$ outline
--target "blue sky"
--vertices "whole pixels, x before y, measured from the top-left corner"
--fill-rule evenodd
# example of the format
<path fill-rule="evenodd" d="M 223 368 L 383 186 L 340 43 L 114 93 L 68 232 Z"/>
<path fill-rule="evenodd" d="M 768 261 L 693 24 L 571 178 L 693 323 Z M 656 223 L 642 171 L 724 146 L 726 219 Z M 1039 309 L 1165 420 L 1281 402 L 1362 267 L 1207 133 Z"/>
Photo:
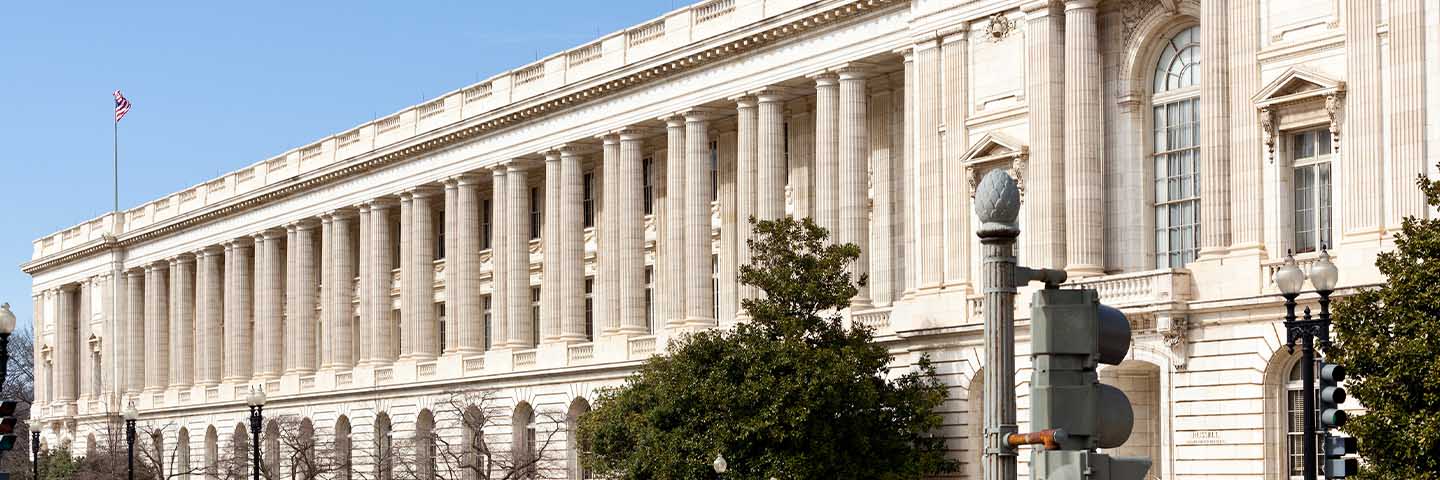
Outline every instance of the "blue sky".
<path fill-rule="evenodd" d="M 31 321 L 30 279 L 17 266 L 31 257 L 33 240 L 111 210 L 112 90 L 121 89 L 135 106 L 120 125 L 121 206 L 126 209 L 432 97 L 689 4 L 676 0 L 532 0 L 528 1 L 180 2 L 9 2 L 0 14 L 0 221 L 0 300 L 9 302 L 23 325 Z"/>

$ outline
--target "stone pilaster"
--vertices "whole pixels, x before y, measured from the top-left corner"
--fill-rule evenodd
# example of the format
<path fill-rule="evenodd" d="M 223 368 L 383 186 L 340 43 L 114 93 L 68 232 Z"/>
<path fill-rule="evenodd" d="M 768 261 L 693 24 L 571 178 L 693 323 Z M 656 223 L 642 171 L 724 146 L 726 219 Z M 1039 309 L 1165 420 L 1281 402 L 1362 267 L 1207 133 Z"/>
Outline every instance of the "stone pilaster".
<path fill-rule="evenodd" d="M 896 190 L 897 228 L 900 232 L 898 243 L 899 262 L 897 268 L 897 290 L 906 296 L 913 295 L 918 285 L 915 265 L 917 257 L 915 240 L 916 218 L 914 208 L 915 200 L 914 123 L 915 119 L 914 95 L 916 79 L 913 48 L 901 49 L 903 64 L 901 87 L 899 91 L 899 132 L 900 158 L 896 166 L 897 175 Z"/>
<path fill-rule="evenodd" d="M 1065 133 L 1064 138 L 1064 165 L 1066 213 L 1066 270 L 1074 277 L 1100 275 L 1105 272 L 1103 259 L 1105 194 L 1104 167 L 1101 157 L 1103 139 L 1101 111 L 1099 107 L 1100 89 L 1100 75 L 1096 0 L 1065 0 L 1064 74 L 1065 79 L 1064 110 Z"/>
<path fill-rule="evenodd" d="M 969 184 L 968 172 L 958 161 L 961 155 L 969 150 L 970 144 L 967 122 L 970 109 L 968 82 L 969 48 L 968 25 L 963 24 L 941 34 L 941 59 L 943 74 L 943 96 L 944 148 L 945 156 L 943 160 L 944 180 L 946 186 L 963 186 Z M 946 211 L 944 217 L 946 235 L 945 248 L 945 268 L 944 281 L 947 286 L 968 284 L 971 254 L 969 247 L 972 234 L 970 230 L 970 199 L 967 188 L 947 188 L 942 188 Z"/>
<path fill-rule="evenodd" d="M 1223 255 L 1231 244 L 1230 227 L 1230 124 L 1229 67 L 1228 30 L 1229 0 L 1201 0 L 1200 38 L 1206 45 L 1201 49 L 1200 146 L 1201 175 L 1200 222 L 1200 257 Z"/>
<path fill-rule="evenodd" d="M 894 300 L 895 268 L 895 187 L 896 175 L 894 169 L 895 156 L 892 140 L 893 94 L 888 81 L 882 77 L 870 95 L 867 107 L 868 117 L 869 154 L 871 165 L 871 186 L 873 194 L 870 222 L 871 251 L 875 253 L 869 257 L 871 299 L 876 305 L 883 306 L 891 304 Z"/>
<path fill-rule="evenodd" d="M 249 239 L 237 239 L 225 244 L 226 265 L 225 270 L 226 293 L 225 328 L 225 342 L 224 383 L 241 383 L 249 380 L 253 374 L 252 352 L 253 312 L 253 247 Z M 142 351 L 136 348 L 133 355 L 143 355 Z M 135 361 L 143 365 L 143 358 Z"/>
<path fill-rule="evenodd" d="M 838 77 L 834 72 L 824 72 L 811 77 L 815 82 L 816 87 L 814 167 L 814 208 L 813 216 L 818 225 L 826 229 L 832 242 L 838 240 L 840 227 L 840 212 L 841 190 L 839 178 L 841 174 L 839 137 L 840 111 L 840 97 Z"/>
<path fill-rule="evenodd" d="M 1027 230 L 1020 258 L 1029 266 L 1059 269 L 1066 266 L 1067 216 L 1065 174 L 1065 138 L 1068 134 L 1064 126 L 1065 76 L 1064 55 L 1065 29 L 1064 16 L 1047 0 L 1034 0 L 1023 5 L 1028 27 L 1025 32 L 1026 48 L 1026 98 L 1028 109 L 1030 160 L 1025 178 L 1026 226 Z"/>
<path fill-rule="evenodd" d="M 505 268 L 507 304 L 508 338 L 507 345 L 513 348 L 530 348 L 536 345 L 538 338 L 532 321 L 530 287 L 529 235 L 531 224 L 529 213 L 530 208 L 528 174 L 522 162 L 512 161 L 506 165 L 508 221 L 506 247 L 507 257 Z"/>
<path fill-rule="evenodd" d="M 392 254 L 395 243 L 395 232 L 391 218 L 397 204 L 392 198 L 380 198 L 368 203 L 370 219 L 370 249 L 364 252 L 369 258 L 368 276 L 364 280 L 371 297 L 367 305 L 370 313 L 368 334 L 363 337 L 369 337 L 371 355 L 364 359 L 371 364 L 387 364 L 397 359 L 399 351 L 396 347 L 397 324 L 393 315 L 393 302 L 392 298 L 394 262 Z"/>
<path fill-rule="evenodd" d="M 854 264 L 852 272 L 856 280 L 869 273 L 870 244 L 869 185 L 869 134 L 867 130 L 867 72 L 861 66 L 847 66 L 839 69 L 838 81 L 837 136 L 838 157 L 837 188 L 836 196 L 838 201 L 838 230 L 833 238 L 839 243 L 853 243 L 860 247 L 860 256 Z M 865 308 L 872 305 L 869 284 L 859 287 L 856 296 L 851 299 L 852 308 Z"/>
<path fill-rule="evenodd" d="M 748 243 L 752 236 L 752 228 L 748 220 L 757 215 L 757 169 L 759 150 L 759 113 L 755 96 L 745 95 L 735 99 L 737 112 L 734 192 L 734 232 L 733 241 L 736 269 L 731 276 L 722 279 L 727 282 L 733 282 L 737 285 L 736 296 L 736 310 L 738 319 L 748 317 L 744 311 L 743 302 L 746 298 L 755 298 L 755 288 L 738 283 L 738 267 L 750 263 L 750 251 Z M 772 176 L 777 172 L 768 172 Z"/>
<path fill-rule="evenodd" d="M 409 294 L 410 303 L 402 306 L 403 316 L 411 334 L 411 350 L 402 351 L 402 356 L 418 360 L 434 359 L 439 354 L 438 334 L 439 326 L 435 316 L 434 297 L 436 242 L 433 214 L 434 203 L 441 192 L 429 187 L 420 187 L 410 191 L 412 215 L 409 227 L 411 238 L 411 268 L 402 285 Z"/>
<path fill-rule="evenodd" d="M 222 379 L 225 347 L 224 342 L 224 314 L 226 306 L 224 283 L 224 248 L 212 245 L 197 252 L 197 294 L 199 304 L 197 308 L 197 332 L 202 340 L 198 364 L 197 383 L 207 386 L 217 385 Z"/>
<path fill-rule="evenodd" d="M 543 217 L 542 242 L 542 284 L 540 312 L 540 343 L 552 343 L 558 341 L 561 335 L 562 313 L 562 302 L 568 290 L 563 286 L 565 277 L 573 275 L 575 271 L 566 269 L 561 259 L 564 257 L 562 235 L 565 205 L 563 204 L 564 188 L 562 176 L 561 153 L 557 148 L 544 153 L 544 185 L 546 213 Z"/>
<path fill-rule="evenodd" d="M 1394 196 L 1385 223 L 1387 230 L 1399 230 L 1405 217 L 1412 216 L 1423 219 L 1427 217 L 1427 206 L 1424 195 L 1415 187 L 1416 176 L 1426 173 L 1426 82 L 1425 73 L 1427 38 L 1425 4 L 1430 2 L 1426 0 L 1392 0 L 1389 5 L 1388 22 L 1390 29 L 1390 85 L 1385 91 L 1395 100 L 1390 103 L 1389 127 L 1390 151 L 1393 165 L 1389 172 L 1389 189 Z M 1432 96 L 1438 92 L 1427 92 Z"/>
<path fill-rule="evenodd" d="M 648 333 L 649 326 L 645 317 L 645 262 L 644 258 L 643 177 L 644 138 L 640 132 L 635 130 L 622 130 L 619 135 L 619 148 L 617 206 L 613 220 L 616 227 L 617 276 L 620 299 L 619 332 L 623 335 L 640 335 Z"/>
<path fill-rule="evenodd" d="M 480 304 L 480 208 L 479 175 L 465 174 L 456 178 L 455 226 L 446 230 L 447 236 L 455 238 L 453 249 L 447 251 L 447 272 L 454 271 L 454 282 L 446 284 L 448 319 L 453 327 L 449 336 L 455 338 L 455 351 L 467 354 L 483 351 L 484 346 L 483 312 Z M 454 266 L 448 265 L 454 258 Z"/>
<path fill-rule="evenodd" d="M 1346 0 L 1345 55 L 1346 66 L 1345 129 L 1340 146 L 1343 150 L 1341 172 L 1384 172 L 1382 82 L 1380 62 L 1381 57 L 1378 30 L 1380 6 L 1378 2 L 1358 0 Z M 1383 215 L 1384 180 L 1380 174 L 1363 175 L 1344 175 L 1347 186 L 1333 189 L 1346 199 L 1338 204 L 1347 207 L 1342 219 L 1346 234 L 1373 233 L 1384 228 Z M 1275 232 L 1280 235 L 1293 235 L 1293 232 Z M 1409 191 L 1412 186 L 1407 184 L 1403 191 Z M 1396 52 L 1392 41 L 1392 56 Z M 1293 212 L 1281 212 L 1292 216 Z M 1277 256 L 1285 252 L 1275 252 Z"/>
<path fill-rule="evenodd" d="M 685 294 L 686 250 L 685 246 L 686 226 L 686 142 L 685 117 L 675 115 L 665 119 L 667 132 L 666 166 L 663 227 L 664 235 L 659 258 L 663 266 L 656 288 L 654 299 L 660 308 L 661 317 L 670 327 L 684 324 L 685 304 Z"/>
<path fill-rule="evenodd" d="M 145 266 L 146 295 L 145 324 L 145 346 L 140 352 L 146 377 L 145 392 L 160 392 L 168 387 L 169 359 L 170 355 L 169 316 L 168 261 L 158 261 Z"/>
<path fill-rule="evenodd" d="M 189 388 L 194 382 L 195 298 L 195 259 L 188 255 L 183 255 L 170 260 L 171 313 L 170 338 L 170 388 Z"/>
<path fill-rule="evenodd" d="M 560 146 L 559 201 L 554 204 L 558 209 L 546 217 L 558 217 L 559 272 L 563 272 L 558 278 L 550 277 L 549 289 L 559 289 L 559 340 L 565 342 L 586 342 L 584 275 L 584 261 L 583 174 L 580 155 L 573 145 Z"/>
<path fill-rule="evenodd" d="M 716 323 L 712 257 L 711 192 L 711 173 L 709 162 L 708 112 L 695 110 L 685 112 L 685 138 L 684 187 L 683 196 L 677 197 L 671 192 L 670 197 L 684 202 L 684 255 L 686 259 L 683 270 L 685 302 L 684 306 L 685 323 L 690 326 L 712 326 Z"/>
<path fill-rule="evenodd" d="M 1230 53 L 1227 73 L 1231 114 L 1229 154 L 1231 190 L 1232 195 L 1229 207 L 1231 223 L 1231 250 L 1263 248 L 1265 216 L 1263 202 L 1263 184 L 1265 148 L 1260 139 L 1263 135 L 1251 96 L 1260 91 L 1260 70 L 1256 58 L 1259 48 L 1259 2 L 1235 1 L 1229 5 L 1226 43 Z M 1209 42 L 1202 31 L 1201 41 Z"/>

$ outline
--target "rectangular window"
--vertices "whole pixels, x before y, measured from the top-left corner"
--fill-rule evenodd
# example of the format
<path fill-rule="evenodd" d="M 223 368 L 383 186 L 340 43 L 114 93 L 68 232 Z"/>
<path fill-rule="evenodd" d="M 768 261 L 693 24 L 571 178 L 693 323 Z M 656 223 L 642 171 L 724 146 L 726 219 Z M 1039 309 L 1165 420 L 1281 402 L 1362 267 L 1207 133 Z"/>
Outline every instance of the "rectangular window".
<path fill-rule="evenodd" d="M 653 158 L 644 158 L 642 161 L 643 202 L 644 202 L 643 211 L 644 215 L 649 215 L 653 214 L 654 185 L 653 179 L 654 163 Z"/>
<path fill-rule="evenodd" d="M 711 141 L 709 144 L 709 166 L 710 192 L 710 200 L 713 202 L 718 200 L 718 141 Z"/>
<path fill-rule="evenodd" d="M 540 335 L 540 318 L 541 290 L 541 286 L 531 286 L 531 316 L 530 320 L 532 329 L 531 336 L 528 340 L 531 342 L 532 346 L 538 344 L 538 339 Z"/>
<path fill-rule="evenodd" d="M 1312 252 L 1331 243 L 1332 220 L 1331 215 L 1332 200 L 1331 167 L 1332 146 L 1330 133 L 1326 128 L 1296 133 L 1291 137 L 1294 184 L 1294 245 L 1296 253 Z"/>
<path fill-rule="evenodd" d="M 446 259 L 445 238 L 445 217 L 442 210 L 436 219 L 432 217 L 434 249 L 434 260 Z"/>
<path fill-rule="evenodd" d="M 491 349 L 493 343 L 492 334 L 492 306 L 491 295 L 481 295 L 480 300 L 482 310 L 484 339 L 484 348 L 487 350 Z"/>
<path fill-rule="evenodd" d="M 782 123 L 782 139 L 783 147 L 784 169 L 786 180 L 788 185 L 788 180 L 790 168 L 790 124 L 788 121 Z"/>
<path fill-rule="evenodd" d="M 654 280 L 654 268 L 651 266 L 645 266 L 645 317 L 650 334 L 655 332 L 655 320 L 653 300 Z"/>
<path fill-rule="evenodd" d="M 712 264 L 712 303 L 713 307 L 712 316 L 717 319 L 719 318 L 719 306 L 720 302 L 719 295 L 720 294 L 719 287 L 718 255 L 712 254 L 711 262 Z"/>
<path fill-rule="evenodd" d="M 536 239 L 540 238 L 543 223 L 541 200 L 540 189 L 537 187 L 532 187 L 529 192 L 530 216 L 530 239 Z"/>
<path fill-rule="evenodd" d="M 1154 106 L 1155 129 L 1153 133 L 1154 150 L 1153 163 L 1154 168 L 1155 264 L 1157 268 L 1180 268 L 1193 261 L 1198 253 L 1200 193 L 1199 158 L 1198 98 L 1190 98 Z"/>
<path fill-rule="evenodd" d="M 438 338 L 440 351 L 444 351 L 448 350 L 446 321 L 447 311 L 445 302 L 435 303 L 437 316 L 436 317 L 438 324 Z"/>
<path fill-rule="evenodd" d="M 583 177 L 583 215 L 584 227 L 595 227 L 595 201 L 594 178 L 593 172 L 586 172 Z"/>
<path fill-rule="evenodd" d="M 480 249 L 488 249 L 492 247 L 492 201 L 487 199 L 481 201 L 480 222 L 481 233 L 480 242 Z"/>
<path fill-rule="evenodd" d="M 585 332 L 587 341 L 593 341 L 594 337 L 593 333 L 594 329 L 593 296 L 594 276 L 587 276 L 584 281 L 585 327 Z"/>

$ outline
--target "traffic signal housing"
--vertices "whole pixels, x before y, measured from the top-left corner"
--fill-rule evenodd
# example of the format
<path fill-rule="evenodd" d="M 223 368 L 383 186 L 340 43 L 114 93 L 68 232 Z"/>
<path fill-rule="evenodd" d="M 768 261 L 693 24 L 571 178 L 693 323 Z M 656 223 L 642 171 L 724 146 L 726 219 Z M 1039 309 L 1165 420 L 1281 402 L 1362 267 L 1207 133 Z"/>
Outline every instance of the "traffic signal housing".
<path fill-rule="evenodd" d="M 1344 425 L 1348 418 L 1348 414 L 1338 406 L 1345 401 L 1346 391 L 1338 384 L 1345 379 L 1345 370 L 1341 365 L 1322 362 L 1319 367 L 1319 390 L 1318 394 L 1319 404 L 1319 419 L 1323 429 L 1327 430 L 1338 428 Z"/>
<path fill-rule="evenodd" d="M 15 445 L 17 438 L 14 432 L 19 420 L 15 415 L 18 406 L 18 402 L 13 400 L 0 401 L 0 454 L 13 449 Z"/>
<path fill-rule="evenodd" d="M 1358 460 L 1354 458 L 1346 458 L 1358 452 L 1356 439 L 1352 437 L 1326 436 L 1324 441 L 1325 473 L 1326 478 L 1335 479 L 1344 478 L 1358 473 Z"/>

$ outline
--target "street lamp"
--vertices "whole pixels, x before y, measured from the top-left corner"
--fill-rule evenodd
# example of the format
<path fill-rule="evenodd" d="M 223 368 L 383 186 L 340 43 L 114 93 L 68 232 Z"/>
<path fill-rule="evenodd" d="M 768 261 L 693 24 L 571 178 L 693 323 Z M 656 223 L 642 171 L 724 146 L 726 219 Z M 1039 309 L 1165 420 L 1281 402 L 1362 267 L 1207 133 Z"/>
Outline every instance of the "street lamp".
<path fill-rule="evenodd" d="M 1284 263 L 1273 278 L 1285 301 L 1286 313 L 1284 322 L 1287 333 L 1287 348 L 1292 354 L 1297 339 L 1301 346 L 1301 364 L 1302 388 L 1305 393 L 1302 397 L 1303 425 L 1303 457 L 1302 471 L 1304 480 L 1317 480 L 1315 460 L 1317 456 L 1314 397 L 1315 388 L 1314 355 L 1314 340 L 1318 337 L 1323 344 L 1329 345 L 1330 297 L 1338 280 L 1338 269 L 1331 261 L 1327 249 L 1322 245 L 1319 256 L 1311 268 L 1308 278 L 1320 298 L 1321 311 L 1318 319 L 1312 319 L 1307 306 L 1302 319 L 1297 319 L 1295 314 L 1296 300 L 1308 276 L 1297 265 L 1292 254 L 1288 253 Z"/>
<path fill-rule="evenodd" d="M 261 426 L 263 419 L 263 408 L 266 398 L 263 388 L 256 386 L 252 386 L 246 400 L 250 410 L 250 414 L 249 418 L 252 437 L 252 456 L 253 466 L 252 470 L 253 480 L 260 480 L 260 464 L 261 460 L 259 443 L 260 443 Z"/>
<path fill-rule="evenodd" d="M 123 411 L 122 414 L 125 421 L 126 428 L 125 432 L 127 445 L 127 476 L 128 480 L 134 480 L 134 448 L 136 432 L 135 426 L 139 413 L 136 409 L 132 400 Z"/>
<path fill-rule="evenodd" d="M 728 465 L 725 459 L 722 454 L 717 454 L 717 456 L 713 462 L 712 466 L 714 470 L 717 474 L 722 474 L 726 473 L 728 469 Z"/>
<path fill-rule="evenodd" d="M 8 377 L 9 352 L 8 347 L 9 338 L 16 326 L 16 319 L 7 302 L 0 305 L 0 387 L 3 387 L 4 382 Z"/>

